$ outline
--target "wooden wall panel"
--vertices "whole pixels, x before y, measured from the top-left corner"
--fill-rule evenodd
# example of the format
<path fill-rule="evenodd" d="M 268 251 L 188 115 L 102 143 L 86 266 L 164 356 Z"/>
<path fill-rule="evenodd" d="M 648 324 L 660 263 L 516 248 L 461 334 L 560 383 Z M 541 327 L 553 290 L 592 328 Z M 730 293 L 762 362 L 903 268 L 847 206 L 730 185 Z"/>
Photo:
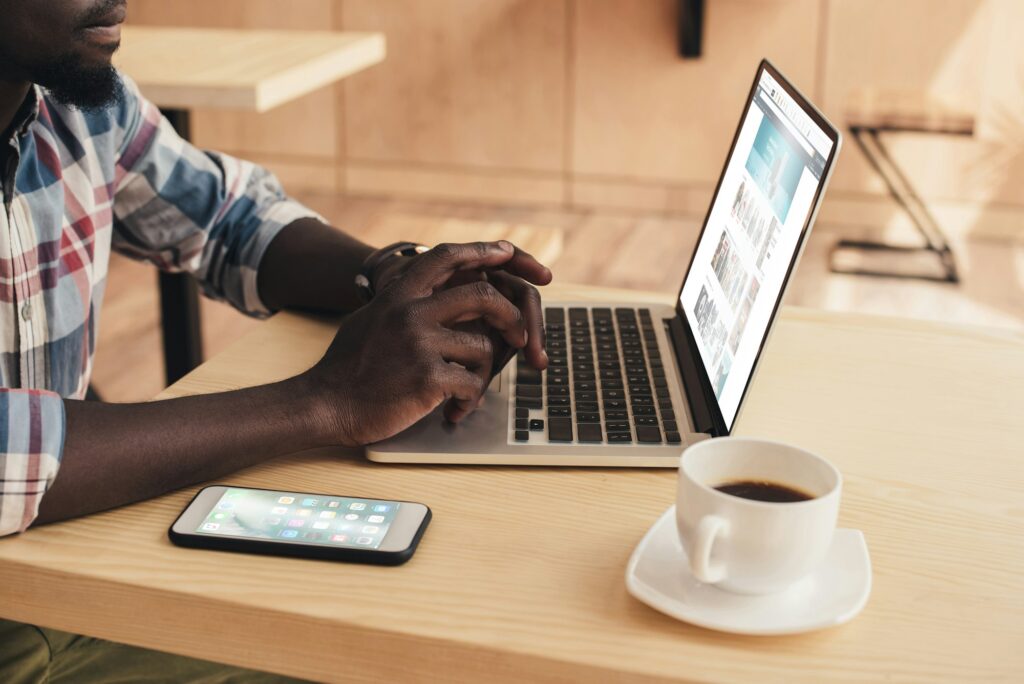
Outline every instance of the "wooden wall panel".
<path fill-rule="evenodd" d="M 766 55 L 799 86 L 813 93 L 817 77 L 816 54 L 818 47 L 820 0 L 712 0 L 706 3 L 703 54 L 697 61 L 678 57 L 676 34 L 677 0 L 647 0 L 627 3 L 620 0 L 582 0 L 576 4 L 572 172 L 577 174 L 686 183 L 713 183 L 719 172 L 759 59 Z"/>
<path fill-rule="evenodd" d="M 346 153 L 351 160 L 468 167 L 559 173 L 564 167 L 566 0 L 342 0 L 342 29 L 384 31 L 388 41 L 388 57 L 382 65 L 346 80 Z"/>

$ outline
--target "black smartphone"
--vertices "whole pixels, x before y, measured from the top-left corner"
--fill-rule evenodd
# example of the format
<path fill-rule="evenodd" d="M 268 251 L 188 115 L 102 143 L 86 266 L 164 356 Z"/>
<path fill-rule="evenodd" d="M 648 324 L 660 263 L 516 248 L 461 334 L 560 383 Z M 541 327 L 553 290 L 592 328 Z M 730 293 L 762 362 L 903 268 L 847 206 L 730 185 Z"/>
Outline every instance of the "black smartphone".
<path fill-rule="evenodd" d="M 213 485 L 200 490 L 170 528 L 168 534 L 174 544 L 187 547 L 388 565 L 405 563 L 413 554 L 431 518 L 431 510 L 422 503 L 237 487 L 226 485 Z"/>

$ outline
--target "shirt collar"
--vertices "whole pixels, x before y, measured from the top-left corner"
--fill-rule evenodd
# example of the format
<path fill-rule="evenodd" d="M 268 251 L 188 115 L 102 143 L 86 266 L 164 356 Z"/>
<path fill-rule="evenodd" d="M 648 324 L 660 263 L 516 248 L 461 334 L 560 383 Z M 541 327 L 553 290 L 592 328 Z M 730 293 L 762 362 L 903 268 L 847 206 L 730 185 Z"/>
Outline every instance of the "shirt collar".
<path fill-rule="evenodd" d="M 20 137 L 26 134 L 29 128 L 38 118 L 40 109 L 40 103 L 42 99 L 42 92 L 38 85 L 33 84 L 28 94 L 14 117 L 14 125 L 15 137 Z"/>

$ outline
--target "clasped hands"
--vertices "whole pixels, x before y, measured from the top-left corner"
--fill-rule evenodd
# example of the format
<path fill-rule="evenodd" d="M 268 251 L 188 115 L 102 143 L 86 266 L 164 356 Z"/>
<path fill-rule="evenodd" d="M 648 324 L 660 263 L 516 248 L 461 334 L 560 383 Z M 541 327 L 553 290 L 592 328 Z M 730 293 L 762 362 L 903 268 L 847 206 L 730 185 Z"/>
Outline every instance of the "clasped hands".
<path fill-rule="evenodd" d="M 475 410 L 492 378 L 520 348 L 529 364 L 540 370 L 547 368 L 541 300 L 535 285 L 547 285 L 553 278 L 549 269 L 507 241 L 460 244 L 441 244 L 418 256 L 405 259 L 377 276 L 375 299 L 344 319 L 324 357 L 304 375 L 315 400 L 316 421 L 333 443 L 351 446 L 370 444 L 399 433 L 444 403 L 444 417 L 455 424 Z"/>

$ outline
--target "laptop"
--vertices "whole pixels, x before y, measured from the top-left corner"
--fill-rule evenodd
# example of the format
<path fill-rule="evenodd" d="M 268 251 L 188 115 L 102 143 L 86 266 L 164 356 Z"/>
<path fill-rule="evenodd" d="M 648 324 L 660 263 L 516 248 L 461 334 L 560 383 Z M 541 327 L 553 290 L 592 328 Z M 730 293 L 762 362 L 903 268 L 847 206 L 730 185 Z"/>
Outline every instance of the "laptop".
<path fill-rule="evenodd" d="M 440 408 L 400 434 L 366 448 L 369 460 L 383 462 L 615 467 L 676 467 L 683 446 L 732 433 L 786 288 L 811 230 L 842 141 L 839 131 L 766 60 L 760 63 L 691 261 L 674 306 L 645 304 L 545 301 L 544 316 L 549 367 L 543 373 L 528 366 L 521 357 L 509 363 L 493 381 L 480 408 L 456 426 L 445 423 Z"/>

